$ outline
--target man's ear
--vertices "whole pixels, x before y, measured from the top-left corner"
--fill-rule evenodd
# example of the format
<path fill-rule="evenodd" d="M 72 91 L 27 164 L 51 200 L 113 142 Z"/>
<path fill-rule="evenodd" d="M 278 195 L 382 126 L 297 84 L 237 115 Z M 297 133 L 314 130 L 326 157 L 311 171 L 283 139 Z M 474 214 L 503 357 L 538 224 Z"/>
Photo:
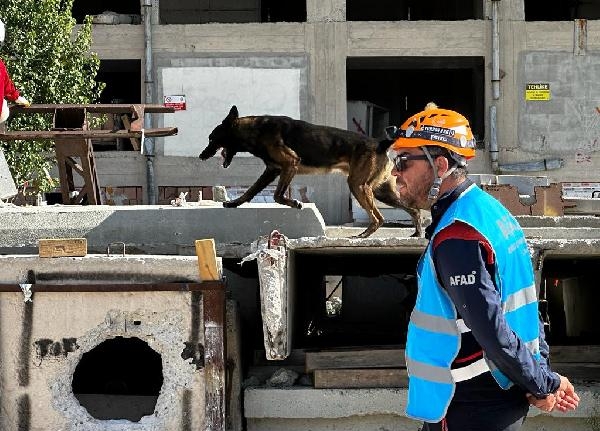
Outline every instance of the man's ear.
<path fill-rule="evenodd" d="M 449 162 L 447 158 L 443 156 L 437 156 L 435 159 L 434 163 L 435 163 L 439 178 L 440 177 L 441 177 L 448 171 L 450 167 Z"/>

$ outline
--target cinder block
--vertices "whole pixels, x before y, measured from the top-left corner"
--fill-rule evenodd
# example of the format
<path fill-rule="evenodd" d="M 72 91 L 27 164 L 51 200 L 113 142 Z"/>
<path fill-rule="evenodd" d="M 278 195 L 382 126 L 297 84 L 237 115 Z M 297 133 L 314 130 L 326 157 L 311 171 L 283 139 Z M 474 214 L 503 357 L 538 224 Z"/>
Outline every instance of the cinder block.
<path fill-rule="evenodd" d="M 516 187 L 508 184 L 498 185 L 482 185 L 481 188 L 489 193 L 497 199 L 514 215 L 554 216 L 560 216 L 564 215 L 564 204 L 560 184 L 554 183 L 548 186 L 534 186 L 535 201 L 532 205 L 527 205 L 522 202 Z"/>

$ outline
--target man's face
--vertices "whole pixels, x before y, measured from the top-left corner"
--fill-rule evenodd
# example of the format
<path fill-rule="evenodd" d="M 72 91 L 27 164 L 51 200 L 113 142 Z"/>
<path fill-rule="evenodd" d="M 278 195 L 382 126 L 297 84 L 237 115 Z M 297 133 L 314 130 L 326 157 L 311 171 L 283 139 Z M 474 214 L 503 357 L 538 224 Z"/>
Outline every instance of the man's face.
<path fill-rule="evenodd" d="M 429 209 L 430 203 L 428 199 L 428 194 L 434 180 L 432 168 L 423 151 L 419 148 L 402 148 L 396 151 L 392 151 L 390 155 L 396 162 L 392 170 L 392 175 L 396 177 L 397 189 L 401 199 L 407 206 L 420 209 Z M 406 156 L 404 160 L 395 159 L 399 156 Z"/>

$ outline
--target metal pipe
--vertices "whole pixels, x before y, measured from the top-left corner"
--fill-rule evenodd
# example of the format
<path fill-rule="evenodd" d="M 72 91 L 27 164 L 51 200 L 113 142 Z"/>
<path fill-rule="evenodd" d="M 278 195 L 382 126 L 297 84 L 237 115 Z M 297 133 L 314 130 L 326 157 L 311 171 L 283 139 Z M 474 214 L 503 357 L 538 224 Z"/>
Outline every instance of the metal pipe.
<path fill-rule="evenodd" d="M 498 9 L 500 0 L 491 0 L 492 10 L 492 98 L 497 101 L 500 97 L 500 79 L 499 56 L 499 34 Z"/>
<path fill-rule="evenodd" d="M 490 108 L 490 146 L 489 150 L 490 154 L 492 171 L 494 173 L 498 173 L 499 167 L 498 160 L 498 156 L 497 131 L 497 113 L 496 106 L 492 105 Z"/>
<path fill-rule="evenodd" d="M 154 86 L 152 71 L 153 67 L 152 56 L 152 0 L 142 0 L 143 17 L 144 25 L 144 48 L 145 78 L 144 82 L 145 86 L 145 103 L 150 104 L 154 102 Z M 155 181 L 154 168 L 155 147 L 153 138 L 145 138 L 142 144 L 144 153 L 146 155 L 147 175 L 147 190 L 148 204 L 153 205 L 157 203 L 157 197 Z M 150 114 L 144 113 L 144 128 L 152 128 L 152 118 Z"/>

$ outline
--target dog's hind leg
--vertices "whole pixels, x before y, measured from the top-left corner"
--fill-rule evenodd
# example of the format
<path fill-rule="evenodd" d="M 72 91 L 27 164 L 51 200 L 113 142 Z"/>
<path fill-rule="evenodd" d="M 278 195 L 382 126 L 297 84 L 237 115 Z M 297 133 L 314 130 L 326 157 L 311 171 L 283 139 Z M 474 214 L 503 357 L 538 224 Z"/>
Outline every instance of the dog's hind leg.
<path fill-rule="evenodd" d="M 415 227 L 415 232 L 410 236 L 417 237 L 422 237 L 422 224 L 423 224 L 420 210 L 405 206 L 401 201 L 396 190 L 396 177 L 390 176 L 387 181 L 378 186 L 374 191 L 375 198 L 381 202 L 396 208 L 401 208 L 409 214 Z"/>
<path fill-rule="evenodd" d="M 223 206 L 229 208 L 236 207 L 244 203 L 249 201 L 273 181 L 278 176 L 280 171 L 278 169 L 272 168 L 267 167 L 265 170 L 253 185 L 246 190 L 242 195 L 236 199 L 224 202 L 223 201 Z"/>

